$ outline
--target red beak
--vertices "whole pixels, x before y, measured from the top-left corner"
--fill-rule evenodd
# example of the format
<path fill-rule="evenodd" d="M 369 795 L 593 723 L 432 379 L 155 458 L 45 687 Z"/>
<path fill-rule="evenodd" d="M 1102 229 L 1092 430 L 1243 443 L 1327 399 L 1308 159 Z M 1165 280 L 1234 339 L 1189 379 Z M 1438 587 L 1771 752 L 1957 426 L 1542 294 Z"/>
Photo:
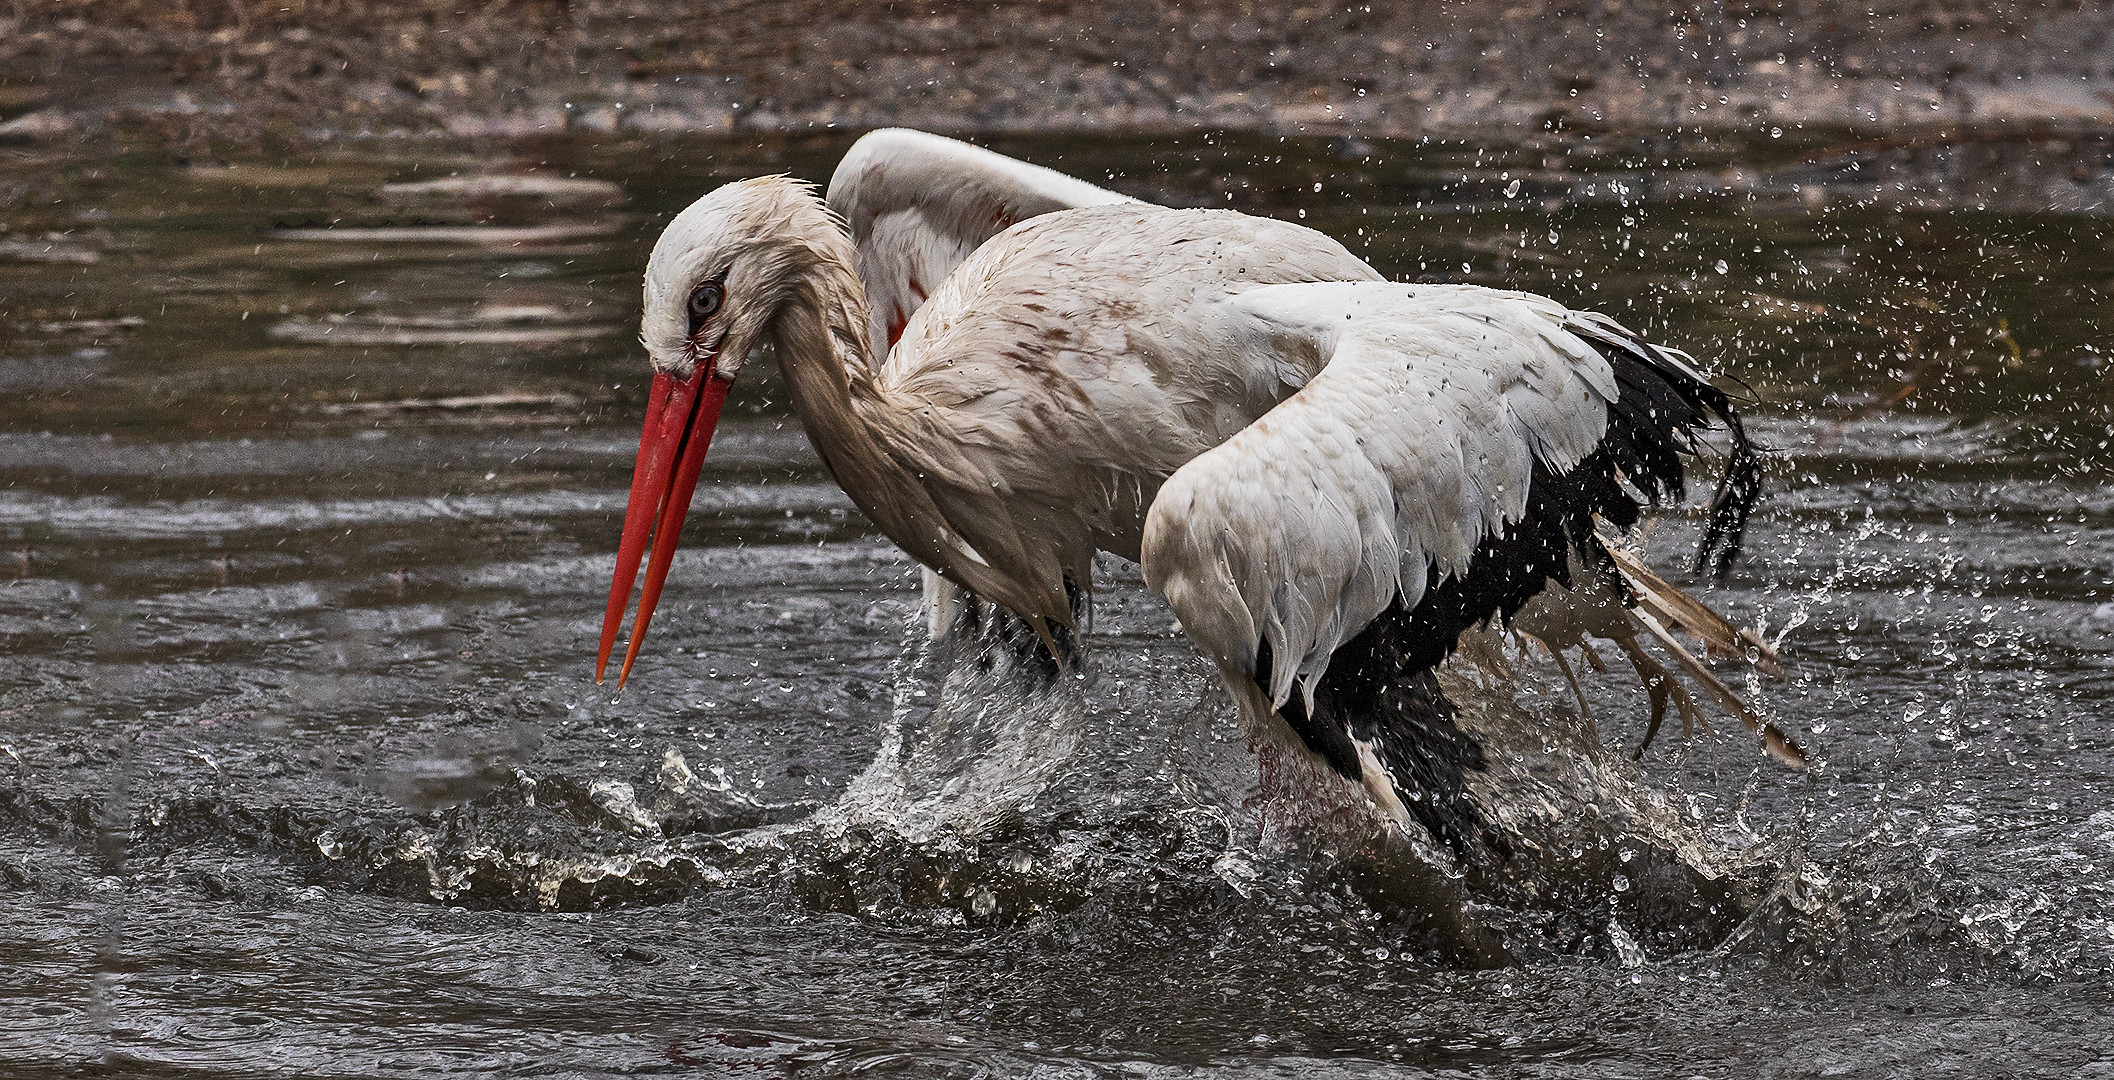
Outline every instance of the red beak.
<path fill-rule="evenodd" d="M 618 688 L 623 685 L 636 658 L 661 593 L 700 474 L 702 463 L 732 382 L 712 375 L 708 358 L 689 379 L 679 380 L 663 372 L 654 375 L 597 659 L 596 680 L 600 685 L 650 536 L 653 546 L 637 613 L 619 675 Z"/>

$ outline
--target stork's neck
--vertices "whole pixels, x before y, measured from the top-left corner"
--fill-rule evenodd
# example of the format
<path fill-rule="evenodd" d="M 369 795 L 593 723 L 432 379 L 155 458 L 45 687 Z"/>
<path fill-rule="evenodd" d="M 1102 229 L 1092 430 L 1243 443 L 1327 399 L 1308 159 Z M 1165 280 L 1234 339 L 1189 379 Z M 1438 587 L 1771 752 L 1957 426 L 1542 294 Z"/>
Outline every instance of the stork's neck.
<path fill-rule="evenodd" d="M 837 481 L 864 514 L 912 557 L 981 595 L 1025 616 L 1046 618 L 1050 625 L 1070 624 L 1070 610 L 1061 584 L 1039 589 L 1002 554 L 988 560 L 964 538 L 937 503 L 927 481 L 950 451 L 948 429 L 934 421 L 940 407 L 909 390 L 885 385 L 879 376 L 865 296 L 845 243 L 840 257 L 826 247 L 777 315 L 775 337 L 783 379 L 810 440 Z"/>
<path fill-rule="evenodd" d="M 804 395 L 820 395 L 816 403 L 841 395 L 871 395 L 876 389 L 872 374 L 880 367 L 870 335 L 866 293 L 850 259 L 849 242 L 803 247 L 799 279 L 780 309 L 774 325 L 774 341 L 784 375 L 800 410 Z"/>
<path fill-rule="evenodd" d="M 856 275 L 848 241 L 841 245 L 819 244 L 775 321 L 775 344 L 783 378 L 808 437 L 836 481 L 871 520 L 914 557 L 937 568 L 949 565 L 947 536 L 951 531 L 923 491 L 915 441 L 903 438 L 918 402 L 902 392 L 881 386 L 863 284 Z"/>

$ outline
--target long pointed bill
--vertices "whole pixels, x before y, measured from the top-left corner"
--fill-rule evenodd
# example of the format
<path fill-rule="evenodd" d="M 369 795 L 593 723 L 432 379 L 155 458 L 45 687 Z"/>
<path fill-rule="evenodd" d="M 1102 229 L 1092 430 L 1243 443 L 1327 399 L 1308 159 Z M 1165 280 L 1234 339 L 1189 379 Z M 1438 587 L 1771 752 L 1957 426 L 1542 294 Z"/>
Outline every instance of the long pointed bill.
<path fill-rule="evenodd" d="M 621 689 L 636 658 L 664 584 L 712 435 L 732 382 L 712 375 L 708 358 L 688 380 L 657 372 L 653 380 L 597 657 L 596 682 L 601 683 L 643 558 L 646 562 L 646 576 L 618 682 Z M 646 559 L 649 536 L 652 544 L 650 559 Z"/>

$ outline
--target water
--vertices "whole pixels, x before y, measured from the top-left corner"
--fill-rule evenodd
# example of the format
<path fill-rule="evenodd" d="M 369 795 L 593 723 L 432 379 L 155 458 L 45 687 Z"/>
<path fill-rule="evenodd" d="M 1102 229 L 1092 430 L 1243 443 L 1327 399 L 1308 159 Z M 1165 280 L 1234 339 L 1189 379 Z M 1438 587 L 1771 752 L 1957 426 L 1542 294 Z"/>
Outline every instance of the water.
<path fill-rule="evenodd" d="M 1783 638 L 1793 677 L 1755 687 L 1768 710 L 1825 763 L 1804 776 L 1764 763 L 1728 721 L 1684 746 L 1668 732 L 1628 777 L 1644 705 L 1631 680 L 1590 679 L 1604 797 L 1705 846 L 1740 905 L 1705 933 L 1650 910 L 1642 871 L 1538 909 L 1521 963 L 1487 970 L 1444 961 L 1347 861 L 1264 842 L 1255 765 L 1211 683 L 1128 567 L 1099 599 L 1089 678 L 1041 694 L 916 644 L 916 575 L 820 472 L 766 365 L 743 377 L 633 688 L 616 697 L 587 678 L 644 391 L 635 332 L 636 278 L 659 222 L 719 180 L 776 171 L 825 178 L 845 140 L 362 144 L 292 157 L 173 160 L 147 150 L 6 147 L 0 155 L 0 780 L 0 1068 L 12 1075 L 508 1074 L 1299 1075 L 2075 1075 L 2114 1071 L 2105 976 L 2114 968 L 2114 737 L 2104 721 L 2114 610 L 2106 323 L 2114 276 L 2104 142 L 2023 138 L 1891 146 L 1804 132 L 1747 142 L 1570 134 L 1527 145 L 1122 138 L 1018 140 L 1000 147 L 1157 200 L 1300 217 L 1402 277 L 1527 288 L 1618 314 L 1752 385 L 1773 487 L 1741 571 L 1711 601 Z M 526 188 L 405 185 L 490 172 L 601 181 Z M 1692 518 L 1675 514 L 1652 537 L 1666 567 L 1693 541 Z M 1568 701 L 1569 690 L 1529 662 L 1528 705 Z"/>

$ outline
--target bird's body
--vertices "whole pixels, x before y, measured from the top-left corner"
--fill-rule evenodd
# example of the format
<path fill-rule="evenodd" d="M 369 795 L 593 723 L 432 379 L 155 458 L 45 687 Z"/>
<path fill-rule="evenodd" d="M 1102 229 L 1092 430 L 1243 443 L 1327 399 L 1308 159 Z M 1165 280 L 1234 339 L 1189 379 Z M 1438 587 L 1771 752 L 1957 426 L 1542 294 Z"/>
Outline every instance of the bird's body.
<path fill-rule="evenodd" d="M 1049 649 L 1072 624 L 1098 549 L 1136 560 L 1228 682 L 1250 723 L 1284 722 L 1330 768 L 1361 783 L 1386 818 L 1407 829 L 1413 818 L 1465 853 L 1474 816 L 1459 804 L 1460 772 L 1478 764 L 1429 673 L 1470 626 L 1513 617 L 1553 583 L 1598 597 L 1556 605 L 1552 627 L 1628 598 L 1597 525 L 1629 528 L 1644 505 L 1681 494 L 1683 456 L 1712 422 L 1738 426 L 1729 402 L 1676 353 L 1653 347 L 1607 319 L 1538 297 L 1470 287 L 1392 284 L 1332 239 L 1295 224 L 1222 211 L 1157 208 L 931 136 L 888 133 L 852 152 L 831 188 L 837 219 L 805 187 L 781 178 L 739 182 L 707 196 L 672 222 L 648 268 L 646 341 L 659 372 L 603 647 L 611 646 L 651 520 L 658 534 L 632 655 L 649 616 L 718 400 L 753 344 L 774 340 L 793 404 L 822 459 L 864 513 L 932 572 L 1026 621 Z M 1739 471 L 1712 524 L 1717 546 L 1736 546 L 1752 475 Z"/>
<path fill-rule="evenodd" d="M 1061 601 L 1065 577 L 1086 588 L 1094 549 L 1138 560 L 1145 516 L 1160 486 L 1176 469 L 1250 425 L 1312 379 L 1327 358 L 1309 349 L 1282 349 L 1240 298 L 1267 284 L 1379 278 L 1333 240 L 1297 226 L 1221 211 L 1108 206 L 1057 212 L 1020 225 L 989 242 L 959 268 L 912 319 L 881 369 L 879 384 L 898 412 L 919 414 L 921 444 L 899 450 L 948 510 L 949 523 L 1020 587 Z"/>

